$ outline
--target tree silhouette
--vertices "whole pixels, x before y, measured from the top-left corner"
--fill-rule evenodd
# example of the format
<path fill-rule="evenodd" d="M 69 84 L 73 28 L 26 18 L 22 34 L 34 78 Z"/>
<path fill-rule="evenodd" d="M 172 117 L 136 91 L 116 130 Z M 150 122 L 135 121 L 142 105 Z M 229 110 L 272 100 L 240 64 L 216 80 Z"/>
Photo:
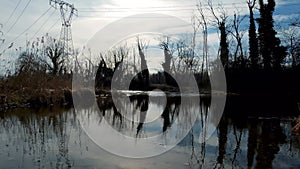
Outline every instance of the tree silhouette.
<path fill-rule="evenodd" d="M 48 66 L 51 71 L 52 75 L 56 76 L 57 74 L 58 76 L 58 72 L 62 72 L 62 71 L 64 67 L 63 62 L 64 64 L 64 59 L 62 58 L 63 50 L 63 49 L 58 43 L 57 44 L 55 39 L 54 38 L 50 45 L 46 48 L 46 53 L 47 57 L 51 60 L 52 65 L 48 64 Z"/>
<path fill-rule="evenodd" d="M 208 6 L 214 18 L 214 25 L 216 25 L 220 32 L 220 59 L 222 63 L 225 68 L 228 68 L 229 54 L 228 44 L 227 39 L 227 29 L 226 24 L 228 16 L 226 13 L 225 9 L 219 4 L 216 9 L 217 9 L 220 14 L 220 16 L 217 16 L 215 9 L 211 0 L 208 0 Z"/>
<path fill-rule="evenodd" d="M 280 39 L 276 37 L 277 32 L 274 29 L 273 13 L 275 9 L 275 5 L 276 5 L 274 0 L 268 0 L 268 4 L 265 4 L 263 0 L 259 0 L 260 12 L 260 16 L 257 20 L 259 24 L 259 28 L 258 30 L 259 34 L 258 38 L 259 42 L 259 52 L 263 59 L 264 68 L 267 69 L 271 69 L 272 65 L 275 69 L 280 69 L 284 59 L 286 55 L 286 48 L 280 45 L 281 43 Z"/>
<path fill-rule="evenodd" d="M 256 28 L 254 16 L 253 10 L 255 6 L 256 2 L 256 0 L 248 0 L 247 2 L 250 14 L 249 17 L 250 24 L 249 27 L 249 56 L 252 68 L 258 68 L 258 63 L 259 59 L 258 54 L 258 41 L 256 32 Z"/>
<path fill-rule="evenodd" d="M 229 31 L 234 38 L 235 38 L 237 44 L 234 52 L 234 61 L 237 63 L 239 63 L 241 68 L 245 68 L 246 62 L 245 58 L 244 57 L 243 48 L 242 39 L 244 35 L 245 32 L 240 28 L 242 23 L 246 16 L 242 16 L 237 13 L 234 13 L 233 23 L 231 27 L 232 27 L 232 30 Z"/>

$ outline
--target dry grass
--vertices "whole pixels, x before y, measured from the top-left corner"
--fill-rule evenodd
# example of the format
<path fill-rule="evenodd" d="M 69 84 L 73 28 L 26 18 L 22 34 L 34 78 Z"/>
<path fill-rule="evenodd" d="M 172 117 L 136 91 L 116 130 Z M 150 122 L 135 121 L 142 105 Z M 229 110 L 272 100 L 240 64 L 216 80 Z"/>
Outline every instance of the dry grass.
<path fill-rule="evenodd" d="M 38 74 L 22 74 L 17 76 L 13 76 L 3 80 L 0 80 L 0 95 L 7 96 L 7 102 L 9 105 L 13 105 L 17 106 L 23 104 L 36 104 L 36 106 L 40 106 L 37 104 L 47 105 L 60 103 L 65 102 L 65 91 L 71 88 L 71 78 L 64 76 L 56 77 L 45 74 L 41 74 L 37 73 Z"/>

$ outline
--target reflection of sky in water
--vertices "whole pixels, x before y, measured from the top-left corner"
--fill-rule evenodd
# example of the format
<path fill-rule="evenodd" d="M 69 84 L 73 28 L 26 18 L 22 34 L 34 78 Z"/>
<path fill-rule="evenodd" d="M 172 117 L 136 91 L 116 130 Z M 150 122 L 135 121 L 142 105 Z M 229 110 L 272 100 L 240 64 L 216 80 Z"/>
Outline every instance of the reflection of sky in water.
<path fill-rule="evenodd" d="M 91 111 L 89 114 L 78 112 L 80 121 L 85 131 L 93 139 L 95 143 L 106 150 L 121 156 L 142 158 L 160 154 L 174 147 L 188 132 L 196 116 L 198 105 L 194 105 L 192 101 L 190 101 L 190 105 L 185 105 L 185 107 L 175 102 L 168 98 L 168 104 L 166 105 L 166 109 L 163 108 L 164 104 L 162 100 L 166 100 L 164 96 L 152 98 L 152 96 L 157 94 L 151 94 L 150 99 L 146 96 L 137 97 L 138 100 L 131 103 L 118 101 L 119 109 L 111 109 L 105 112 L 105 116 L 99 123 L 99 113 Z M 155 120 L 145 120 L 138 116 L 140 113 L 151 116 L 154 110 L 155 112 Z M 133 122 L 128 119 L 131 115 L 124 118 L 123 117 L 125 111 L 125 116 L 133 112 L 137 113 L 133 115 L 134 119 L 139 119 L 138 122 Z M 142 109 L 144 103 L 148 104 L 147 113 L 145 113 Z"/>

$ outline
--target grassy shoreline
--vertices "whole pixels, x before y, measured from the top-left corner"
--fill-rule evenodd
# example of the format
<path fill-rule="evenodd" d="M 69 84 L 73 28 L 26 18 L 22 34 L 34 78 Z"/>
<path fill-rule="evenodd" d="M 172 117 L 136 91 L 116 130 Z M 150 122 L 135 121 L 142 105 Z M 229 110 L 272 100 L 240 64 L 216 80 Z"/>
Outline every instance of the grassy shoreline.
<path fill-rule="evenodd" d="M 71 75 L 54 76 L 36 73 L 38 74 L 21 74 L 17 76 L 12 76 L 5 79 L 0 79 L 0 112 L 10 109 L 21 108 L 38 108 L 56 106 L 73 106 L 72 91 L 72 80 Z M 254 100 L 257 98 L 266 98 L 261 102 L 275 98 L 288 98 L 298 102 L 300 101 L 298 93 L 295 87 L 297 83 L 290 80 L 290 84 L 281 85 L 285 88 L 279 88 L 280 84 L 274 83 L 281 81 L 274 77 L 272 81 L 265 80 L 259 81 L 260 83 L 253 86 L 250 82 L 251 80 L 255 81 L 255 79 L 263 79 L 262 75 L 258 77 L 251 74 L 245 78 L 241 78 L 240 73 L 233 74 L 231 73 L 227 74 L 227 80 L 228 93 L 213 91 L 209 88 L 203 88 L 199 89 L 201 95 L 205 95 L 208 99 L 212 93 L 218 95 L 226 94 L 227 97 L 248 97 Z M 169 93 L 180 93 L 178 88 L 162 84 L 151 84 L 149 87 L 149 91 L 157 89 Z M 93 93 L 88 93 L 98 96 L 104 95 L 109 97 L 111 94 L 109 87 L 98 89 Z M 292 88 L 288 90 L 286 86 L 290 86 Z M 279 77 L 285 77 L 284 74 Z M 268 84 L 262 86 L 259 84 Z M 292 75 L 290 79 L 294 79 Z M 241 81 L 236 79 L 244 79 Z M 270 106 L 272 103 L 270 100 Z"/>

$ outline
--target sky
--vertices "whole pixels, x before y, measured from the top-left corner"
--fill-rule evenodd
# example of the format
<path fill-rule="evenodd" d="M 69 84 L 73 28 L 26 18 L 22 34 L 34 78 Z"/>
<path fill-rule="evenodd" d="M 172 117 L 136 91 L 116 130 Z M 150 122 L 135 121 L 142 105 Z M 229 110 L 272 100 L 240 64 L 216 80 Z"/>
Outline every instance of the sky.
<path fill-rule="evenodd" d="M 160 23 L 169 22 L 166 18 L 162 17 L 156 21 L 157 25 L 141 25 L 144 27 L 154 27 L 158 26 L 160 30 L 156 29 L 157 32 L 163 32 L 162 30 L 167 29 L 175 34 L 180 32 L 185 33 L 186 28 L 192 29 L 190 23 L 195 10 L 196 0 L 109 0 L 90 0 L 86 1 L 78 0 L 66 0 L 66 2 L 73 4 L 77 11 L 77 16 L 72 17 L 72 35 L 74 47 L 79 49 L 86 45 L 91 38 L 102 29 L 122 18 L 138 14 L 153 13 L 168 15 L 178 18 L 185 21 L 188 25 L 178 25 L 178 27 L 173 25 L 172 29 L 159 27 Z M 25 48 L 26 41 L 34 41 L 36 38 L 44 36 L 47 32 L 51 37 L 59 38 L 61 26 L 60 10 L 55 8 L 50 5 L 48 0 L 0 0 L 0 9 L 0 39 L 5 39 L 4 43 L 0 44 L 0 54 L 1 68 L 4 69 L 3 65 L 10 68 L 16 58 L 13 52 L 20 48 Z M 288 23 L 291 17 L 299 16 L 300 12 L 300 2 L 297 0 L 276 0 L 277 5 L 274 16 L 275 23 Z M 248 9 L 245 0 L 220 0 L 229 16 L 232 16 L 234 12 L 237 8 L 241 15 L 248 14 Z M 209 36 L 211 41 L 218 42 L 218 35 L 216 31 L 212 30 Z M 127 28 L 120 26 L 119 30 L 129 29 L 133 32 L 140 29 L 138 24 L 134 26 Z M 142 18 L 136 18 L 132 17 L 133 22 L 140 22 Z M 207 10 L 206 13 L 208 17 L 211 15 Z M 212 1 L 217 4 L 217 1 Z M 113 35 L 106 35 L 111 37 Z"/>

